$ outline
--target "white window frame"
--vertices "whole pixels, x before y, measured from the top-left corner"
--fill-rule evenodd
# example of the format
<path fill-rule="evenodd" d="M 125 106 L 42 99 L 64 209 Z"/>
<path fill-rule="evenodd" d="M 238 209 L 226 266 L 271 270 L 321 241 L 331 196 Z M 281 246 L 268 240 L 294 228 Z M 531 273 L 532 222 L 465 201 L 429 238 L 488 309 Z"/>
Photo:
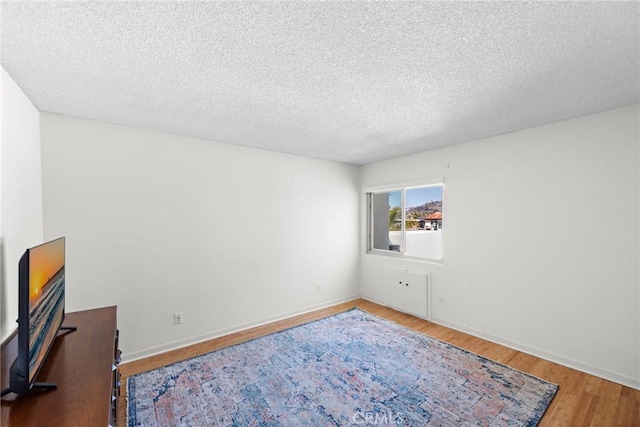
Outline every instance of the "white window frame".
<path fill-rule="evenodd" d="M 442 206 L 444 211 L 445 202 L 444 177 L 434 177 L 432 178 L 419 180 L 407 181 L 390 184 L 364 187 L 363 190 L 366 200 L 366 214 L 367 218 L 366 225 L 367 229 L 366 234 L 366 242 L 367 254 L 371 254 L 406 259 L 431 263 L 442 264 L 444 259 L 444 250 L 442 247 L 442 257 L 436 258 L 419 257 L 405 254 L 406 246 L 406 202 L 405 198 L 406 191 L 414 188 L 418 188 L 434 186 L 443 186 Z M 403 248 L 402 252 L 373 248 L 373 220 L 372 197 L 372 193 L 392 192 L 395 191 L 402 191 L 401 222 Z"/>

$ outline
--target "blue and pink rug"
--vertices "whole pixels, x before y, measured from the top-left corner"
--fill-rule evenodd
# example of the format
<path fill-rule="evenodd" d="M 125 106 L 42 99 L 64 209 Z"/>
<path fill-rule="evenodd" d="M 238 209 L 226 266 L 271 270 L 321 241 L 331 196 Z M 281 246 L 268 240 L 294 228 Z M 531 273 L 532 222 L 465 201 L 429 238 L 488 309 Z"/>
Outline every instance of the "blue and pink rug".
<path fill-rule="evenodd" d="M 128 407 L 128 426 L 361 426 L 367 425 L 436 426 L 480 425 L 485 426 L 536 426 L 558 389 L 555 385 L 356 309 L 226 348 L 188 360 L 130 377 L 127 383 Z"/>

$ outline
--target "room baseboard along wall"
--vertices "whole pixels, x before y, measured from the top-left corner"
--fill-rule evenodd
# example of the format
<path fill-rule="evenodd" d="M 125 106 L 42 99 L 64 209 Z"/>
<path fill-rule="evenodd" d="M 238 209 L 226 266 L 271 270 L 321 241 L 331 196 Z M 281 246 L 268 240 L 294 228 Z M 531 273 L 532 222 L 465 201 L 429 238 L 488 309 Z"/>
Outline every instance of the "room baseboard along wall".
<path fill-rule="evenodd" d="M 221 329 L 205 334 L 173 341 L 165 344 L 152 347 L 128 353 L 123 353 L 122 357 L 123 363 L 130 362 L 181 348 L 187 346 L 195 344 L 252 328 L 304 314 L 334 305 L 360 298 L 359 294 L 337 299 L 296 310 L 292 310 L 278 315 L 263 318 L 257 321 L 244 323 L 234 327 Z"/>

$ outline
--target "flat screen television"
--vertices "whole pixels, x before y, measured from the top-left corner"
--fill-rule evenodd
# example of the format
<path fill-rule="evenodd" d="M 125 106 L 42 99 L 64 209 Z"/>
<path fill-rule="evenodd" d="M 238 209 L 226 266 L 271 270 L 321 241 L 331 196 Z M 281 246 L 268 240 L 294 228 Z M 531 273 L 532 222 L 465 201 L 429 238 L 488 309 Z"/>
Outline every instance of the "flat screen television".
<path fill-rule="evenodd" d="M 55 383 L 42 383 L 35 380 L 60 330 L 75 330 L 75 327 L 63 327 L 65 312 L 65 237 L 28 249 L 19 260 L 18 303 L 17 356 L 10 369 L 9 387 L 1 391 L 2 396 L 8 393 L 24 394 L 35 388 L 56 388 Z"/>

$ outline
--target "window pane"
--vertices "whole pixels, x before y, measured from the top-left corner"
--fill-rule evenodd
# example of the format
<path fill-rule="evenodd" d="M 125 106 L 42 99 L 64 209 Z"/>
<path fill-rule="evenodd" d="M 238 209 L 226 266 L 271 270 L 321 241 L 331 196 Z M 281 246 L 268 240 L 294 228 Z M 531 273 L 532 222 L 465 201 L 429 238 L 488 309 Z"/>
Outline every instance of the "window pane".
<path fill-rule="evenodd" d="M 442 259 L 442 186 L 430 186 L 428 187 L 412 188 L 406 190 L 406 249 L 405 251 L 406 255 L 435 259 Z"/>
<path fill-rule="evenodd" d="M 401 225 L 402 217 L 402 191 L 391 191 L 393 192 L 375 193 L 371 194 L 372 216 L 372 228 L 371 232 L 373 240 L 373 249 L 390 250 L 400 252 L 402 249 L 402 229 Z"/>

